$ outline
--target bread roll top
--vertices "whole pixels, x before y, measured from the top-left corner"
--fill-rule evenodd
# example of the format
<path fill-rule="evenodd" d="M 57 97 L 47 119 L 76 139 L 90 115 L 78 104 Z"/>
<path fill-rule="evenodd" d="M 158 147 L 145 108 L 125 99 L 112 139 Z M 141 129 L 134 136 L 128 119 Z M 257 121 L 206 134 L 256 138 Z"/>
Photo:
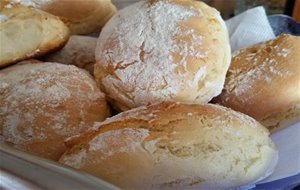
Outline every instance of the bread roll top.
<path fill-rule="evenodd" d="M 64 142 L 65 138 L 83 133 L 94 126 L 94 122 L 99 122 L 104 120 L 109 114 L 104 94 L 98 88 L 95 82 L 87 72 L 76 67 L 55 63 L 46 63 L 30 61 L 25 61 L 20 64 L 9 67 L 0 71 L 0 135 L 4 136 L 4 141 L 9 143 L 22 150 L 27 151 L 39 156 L 52 159 L 57 160 L 66 149 Z"/>
<path fill-rule="evenodd" d="M 272 40 L 258 44 L 248 48 L 235 52 L 226 79 L 225 86 L 221 95 L 216 99 L 218 103 L 251 116 L 270 128 L 277 125 L 281 120 L 296 119 L 300 119 L 300 92 L 299 88 L 300 80 L 300 37 L 284 34 Z"/>
<path fill-rule="evenodd" d="M 60 162 L 67 165 L 83 170 L 110 182 L 124 189 L 206 189 L 210 188 L 219 189 L 227 189 L 253 183 L 269 175 L 273 170 L 277 162 L 278 153 L 270 138 L 268 130 L 250 117 L 223 107 L 215 105 L 193 105 L 174 103 L 164 103 L 135 109 L 120 114 L 104 121 L 97 130 L 92 131 L 69 143 L 70 149 L 61 157 Z"/>
<path fill-rule="evenodd" d="M 216 96 L 221 93 L 223 86 L 227 69 L 228 69 L 231 57 L 227 31 L 225 24 L 218 11 L 201 2 L 190 0 L 162 0 L 158 1 L 141 1 L 131 5 L 119 11 L 105 26 L 101 32 L 96 50 L 96 56 L 95 75 L 96 79 L 108 96 L 113 105 L 120 110 L 126 110 L 136 107 L 162 101 L 173 101 L 202 103 L 206 103 Z"/>
<path fill-rule="evenodd" d="M 10 4 L 5 0 L 0 1 L 0 13 L 0 68 L 29 58 L 35 58 L 60 48 L 66 43 L 69 37 L 69 29 L 58 17 L 43 11 L 18 4 Z"/>
<path fill-rule="evenodd" d="M 89 34 L 95 32 L 100 32 L 101 29 L 109 19 L 113 16 L 116 11 L 116 7 L 111 3 L 111 0 L 75 0 L 73 1 L 67 0 L 22 0 L 5 0 L 11 3 L 10 5 L 20 4 L 24 6 L 30 7 L 37 8 L 57 16 L 65 22 L 69 26 L 71 34 Z"/>

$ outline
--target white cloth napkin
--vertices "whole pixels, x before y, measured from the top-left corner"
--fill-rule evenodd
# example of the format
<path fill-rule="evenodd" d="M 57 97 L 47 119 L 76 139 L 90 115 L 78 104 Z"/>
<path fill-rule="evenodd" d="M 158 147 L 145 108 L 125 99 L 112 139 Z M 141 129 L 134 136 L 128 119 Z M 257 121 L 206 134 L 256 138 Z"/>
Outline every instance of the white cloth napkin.
<path fill-rule="evenodd" d="M 272 140 L 273 140 L 277 147 L 279 151 L 279 161 L 277 166 L 273 174 L 264 180 L 258 183 L 260 184 L 273 181 L 284 178 L 292 176 L 300 173 L 300 122 L 297 122 L 297 123 L 286 128 L 271 135 Z"/>
<path fill-rule="evenodd" d="M 274 33 L 270 25 L 267 17 L 264 8 L 260 6 L 246 11 L 237 16 L 234 17 L 226 21 L 226 24 L 228 29 L 231 47 L 232 51 L 233 51 L 261 42 L 269 40 L 275 38 Z"/>
<path fill-rule="evenodd" d="M 275 36 L 266 15 L 265 11 L 263 7 L 257 7 L 246 11 L 226 21 L 226 24 L 228 28 L 230 40 L 232 51 L 247 47 L 257 43 L 269 40 L 275 38 Z M 271 135 L 271 137 L 279 150 L 279 161 L 277 166 L 273 174 L 264 180 L 258 183 L 260 184 L 269 182 L 288 177 L 295 175 L 300 173 L 300 121 L 294 124 L 293 124 L 286 128 Z"/>

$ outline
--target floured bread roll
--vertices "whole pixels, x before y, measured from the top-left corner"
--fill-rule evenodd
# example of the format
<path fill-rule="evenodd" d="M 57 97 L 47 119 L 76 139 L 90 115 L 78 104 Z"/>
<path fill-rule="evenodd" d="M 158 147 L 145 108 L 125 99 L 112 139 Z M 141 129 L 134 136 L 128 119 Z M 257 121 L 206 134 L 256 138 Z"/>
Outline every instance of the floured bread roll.
<path fill-rule="evenodd" d="M 15 4 L 11 5 L 6 1 L 0 1 L 0 10 L 1 8 L 0 17 L 0 67 L 12 64 L 24 59 L 36 57 L 62 47 L 67 42 L 69 35 L 69 28 L 57 17 L 43 11 L 38 10 Z"/>
<path fill-rule="evenodd" d="M 170 103 L 163 103 L 156 105 L 137 108 L 120 114 L 103 122 L 96 131 L 90 132 L 75 140 L 69 146 L 74 146 L 60 158 L 59 162 L 78 169 L 88 172 L 124 189 L 201 189 L 229 189 L 257 182 L 271 174 L 277 162 L 278 152 L 270 138 L 268 130 L 253 119 L 245 115 L 217 105 L 205 105 Z"/>
<path fill-rule="evenodd" d="M 97 87 L 95 82 L 87 72 L 76 67 L 55 63 L 33 63 L 33 61 L 29 61 L 0 70 L 0 133 L 4 138 L 4 140 L 17 148 L 48 159 L 57 160 L 65 150 L 64 140 L 68 137 L 81 134 L 91 128 L 95 122 L 99 122 L 105 119 L 109 114 L 104 95 Z"/>
<path fill-rule="evenodd" d="M 116 7 L 111 3 L 111 0 L 50 0 L 25 0 L 27 1 L 19 0 L 9 0 L 12 4 L 19 3 L 31 7 L 35 7 L 43 10 L 52 14 L 60 17 L 64 21 L 65 21 L 70 28 L 71 34 L 87 34 L 95 32 L 99 32 L 106 22 L 114 15 L 116 11 Z"/>
<path fill-rule="evenodd" d="M 75 36 L 71 36 L 67 44 L 60 50 L 44 57 L 43 60 L 49 62 L 56 62 L 65 64 L 74 65 L 80 68 L 82 68 L 88 71 L 93 75 L 94 66 L 95 62 L 95 50 L 97 42 L 97 38 L 86 36 L 81 36 L 73 35 Z"/>
<path fill-rule="evenodd" d="M 183 102 L 206 103 L 219 94 L 220 94 L 224 83 L 226 72 L 229 66 L 231 56 L 226 27 L 218 11 L 201 2 L 190 0 L 148 0 L 138 2 L 125 8 L 117 13 L 105 26 L 102 31 L 99 38 L 96 50 L 95 76 L 97 81 L 108 96 L 109 99 L 116 108 L 120 110 L 125 110 L 150 103 L 170 100 L 175 101 Z"/>
<path fill-rule="evenodd" d="M 226 79 L 225 87 L 222 93 L 216 100 L 216 102 L 225 106 L 244 113 L 251 116 L 262 123 L 265 126 L 272 131 L 274 131 L 284 126 L 289 126 L 285 122 L 287 121 L 292 122 L 296 120 L 300 120 L 300 49 L 300 37 L 288 35 L 281 35 L 275 39 L 241 50 L 235 53 Z"/>

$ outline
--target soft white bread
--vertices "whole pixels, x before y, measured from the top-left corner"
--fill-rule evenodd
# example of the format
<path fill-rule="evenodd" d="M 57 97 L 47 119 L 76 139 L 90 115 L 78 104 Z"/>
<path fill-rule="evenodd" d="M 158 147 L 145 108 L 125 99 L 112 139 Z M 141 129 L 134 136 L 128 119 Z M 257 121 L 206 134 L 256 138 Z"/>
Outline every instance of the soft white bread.
<path fill-rule="evenodd" d="M 86 70 L 90 72 L 89 73 L 93 75 L 95 60 L 95 50 L 97 42 L 97 38 L 86 36 L 79 36 L 75 35 L 70 37 L 69 41 L 67 43 L 62 49 L 47 56 L 42 58 L 42 60 L 49 62 L 56 62 L 70 65 L 74 65 L 78 67 Z"/>
<path fill-rule="evenodd" d="M 216 96 L 221 93 L 225 79 L 225 76 L 230 62 L 231 56 L 226 27 L 218 11 L 201 2 L 192 0 L 147 0 L 138 2 L 127 7 L 117 13 L 105 26 L 100 35 L 96 50 L 95 78 L 101 87 L 106 93 L 111 103 L 119 110 L 125 110 L 150 103 L 165 101 L 194 102 L 197 103 L 206 103 Z"/>
<path fill-rule="evenodd" d="M 43 55 L 51 51 L 53 51 L 63 46 L 67 41 L 69 37 L 69 28 L 57 17 L 43 11 L 26 7 L 18 4 L 11 5 L 6 1 L 0 1 L 0 10 L 1 8 L 0 17 L 0 67 L 6 66 L 18 62 L 18 61 Z"/>
<path fill-rule="evenodd" d="M 70 28 L 71 34 L 87 34 L 95 32 L 99 32 L 108 20 L 113 16 L 116 10 L 115 6 L 111 2 L 111 0 L 73 0 L 75 1 L 67 0 L 28 0 L 24 1 L 16 0 L 9 0 L 12 4 L 16 3 L 20 3 L 26 6 L 39 8 L 54 15 L 59 16 Z"/>
<path fill-rule="evenodd" d="M 287 121 L 292 122 L 300 119 L 300 37 L 289 35 L 281 35 L 275 39 L 259 44 L 253 46 L 236 52 L 232 59 L 232 62 L 226 80 L 225 87 L 222 93 L 216 100 L 216 102 L 225 106 L 246 114 L 256 119 L 273 132 L 284 126 L 288 126 L 283 123 Z"/>
<path fill-rule="evenodd" d="M 229 189 L 253 183 L 271 174 L 277 162 L 278 152 L 270 138 L 268 130 L 253 119 L 245 115 L 217 105 L 192 105 L 176 103 L 163 103 L 161 104 L 138 108 L 122 113 L 103 122 L 97 130 L 89 132 L 80 138 L 74 140 L 68 145 L 72 147 L 60 158 L 59 162 L 90 173 L 116 185 L 123 189 L 198 189 Z"/>
<path fill-rule="evenodd" d="M 0 70 L 0 135 L 2 135 L 5 141 L 20 149 L 48 159 L 57 160 L 66 149 L 64 141 L 67 137 L 78 135 L 93 127 L 94 123 L 102 121 L 109 116 L 104 94 L 99 90 L 91 76 L 85 71 L 74 66 L 70 66 L 56 63 L 46 63 L 30 61 L 25 62 Z"/>

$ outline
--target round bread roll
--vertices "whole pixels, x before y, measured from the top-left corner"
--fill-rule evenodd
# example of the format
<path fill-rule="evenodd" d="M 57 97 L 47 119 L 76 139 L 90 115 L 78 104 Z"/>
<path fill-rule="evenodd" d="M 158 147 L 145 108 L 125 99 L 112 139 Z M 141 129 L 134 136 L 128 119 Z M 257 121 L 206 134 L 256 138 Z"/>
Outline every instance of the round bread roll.
<path fill-rule="evenodd" d="M 235 53 L 226 79 L 225 87 L 221 95 L 214 101 L 220 104 L 246 114 L 256 119 L 273 132 L 283 127 L 288 126 L 286 122 L 293 122 L 300 119 L 300 64 L 300 37 L 289 35 L 281 35 L 275 39 L 241 50 Z"/>
<path fill-rule="evenodd" d="M 105 26 L 102 31 L 99 38 L 96 50 L 96 61 L 94 73 L 96 80 L 107 95 L 111 103 L 119 110 L 126 110 L 150 103 L 165 101 L 172 101 L 202 103 L 206 103 L 216 96 L 221 93 L 231 57 L 230 49 L 226 27 L 218 11 L 201 2 L 190 0 L 148 0 L 138 2 L 127 7 L 118 12 Z"/>
<path fill-rule="evenodd" d="M 278 152 L 270 138 L 268 130 L 253 119 L 245 115 L 217 105 L 194 105 L 175 103 L 163 103 L 146 107 L 142 107 L 122 113 L 103 122 L 96 131 L 91 131 L 69 144 L 72 148 L 67 151 L 58 161 L 64 164 L 85 171 L 116 185 L 123 189 L 200 189 L 229 189 L 257 182 L 271 174 L 277 162 Z"/>
<path fill-rule="evenodd" d="M 71 36 L 69 40 L 65 46 L 60 50 L 44 57 L 41 59 L 47 62 L 56 62 L 70 65 L 74 65 L 80 68 L 87 70 L 90 74 L 94 75 L 95 54 L 95 50 L 97 42 L 97 38 L 87 36 L 83 36 L 73 35 L 75 36 Z"/>
<path fill-rule="evenodd" d="M 66 149 L 63 141 L 68 137 L 78 135 L 92 128 L 95 122 L 99 122 L 104 120 L 109 114 L 104 95 L 98 88 L 95 82 L 87 72 L 76 67 L 55 63 L 33 63 L 33 61 L 29 61 L 1 70 L 0 71 L 0 133 L 6 142 L 11 144 L 17 148 L 48 159 L 57 160 Z"/>
<path fill-rule="evenodd" d="M 43 10 L 52 14 L 60 17 L 70 28 L 71 34 L 87 34 L 95 32 L 99 32 L 106 22 L 114 15 L 116 11 L 116 7 L 111 3 L 111 0 L 77 0 L 73 1 L 69 0 L 28 0 L 24 1 L 20 0 L 9 0 L 12 4 L 19 3 L 31 7 L 35 7 Z"/>
<path fill-rule="evenodd" d="M 12 5 L 7 2 L 2 0 L 0 4 L 0 68 L 17 62 L 25 59 L 37 57 L 60 48 L 66 43 L 69 37 L 69 28 L 57 17 L 43 11 L 26 7 L 21 5 L 16 4 Z"/>

